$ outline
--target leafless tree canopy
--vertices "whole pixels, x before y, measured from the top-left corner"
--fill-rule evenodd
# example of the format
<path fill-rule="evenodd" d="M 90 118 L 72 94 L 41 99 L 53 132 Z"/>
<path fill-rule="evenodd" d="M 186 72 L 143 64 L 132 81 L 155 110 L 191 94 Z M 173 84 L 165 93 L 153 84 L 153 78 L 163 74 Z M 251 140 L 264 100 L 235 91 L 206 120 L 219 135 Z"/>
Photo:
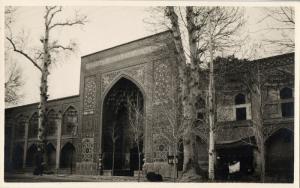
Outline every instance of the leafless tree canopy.
<path fill-rule="evenodd" d="M 8 104 L 17 104 L 21 98 L 20 89 L 23 84 L 22 77 L 22 72 L 15 59 L 13 59 L 11 54 L 7 45 L 5 45 L 5 103 Z M 10 27 L 14 22 L 14 15 L 17 9 L 12 7 L 6 7 L 5 12 L 5 27 L 6 29 Z"/>
<path fill-rule="evenodd" d="M 288 52 L 292 52 L 294 51 L 295 43 L 294 35 L 295 27 L 295 11 L 294 7 L 277 7 L 273 8 L 264 8 L 263 11 L 265 15 L 262 20 L 259 21 L 267 23 L 265 30 L 272 32 L 276 32 L 280 35 L 275 38 L 266 38 L 264 41 L 268 47 L 276 47 L 276 48 L 275 52 L 279 52 L 281 53 Z"/>
<path fill-rule="evenodd" d="M 10 26 L 6 24 L 7 26 L 6 33 L 6 37 L 7 41 L 11 44 L 12 50 L 18 53 L 24 57 L 34 65 L 38 70 L 42 71 L 42 64 L 44 60 L 45 51 L 42 46 L 32 47 L 34 46 L 28 46 L 28 37 L 24 31 L 22 31 L 21 35 L 16 35 L 16 31 L 13 30 Z M 77 11 L 74 16 L 75 17 L 64 20 L 60 20 L 59 17 L 63 11 L 63 7 L 53 6 L 45 6 L 44 23 L 44 28 L 48 33 L 52 33 L 54 31 L 58 28 L 69 26 L 80 25 L 84 25 L 87 21 L 87 17 L 79 14 Z M 58 40 L 51 38 L 51 41 L 47 41 L 48 45 L 47 49 L 51 54 L 50 58 L 51 58 L 50 64 L 56 62 L 60 52 L 65 51 L 64 53 L 70 51 L 74 51 L 76 48 L 76 44 L 74 41 L 70 41 L 67 45 L 60 44 Z M 42 45 L 46 42 L 45 35 L 39 39 Z M 5 11 L 11 14 L 11 13 L 15 9 L 11 8 Z M 8 23 L 13 21 L 12 19 L 8 19 Z"/>

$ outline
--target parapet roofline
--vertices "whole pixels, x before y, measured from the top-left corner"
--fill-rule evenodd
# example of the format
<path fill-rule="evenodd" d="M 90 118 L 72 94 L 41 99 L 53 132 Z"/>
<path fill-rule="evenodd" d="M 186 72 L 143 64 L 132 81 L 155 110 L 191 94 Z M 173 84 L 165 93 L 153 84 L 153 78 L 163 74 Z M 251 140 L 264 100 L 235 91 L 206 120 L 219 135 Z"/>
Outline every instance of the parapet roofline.
<path fill-rule="evenodd" d="M 52 99 L 47 101 L 49 104 L 49 102 L 53 102 L 61 100 L 63 100 L 71 98 L 75 98 L 80 96 L 78 93 L 77 95 L 73 95 L 59 98 Z M 9 107 L 5 107 L 5 110 L 9 110 L 11 109 L 23 107 L 26 107 L 34 105 L 38 105 L 40 103 L 38 102 L 34 102 L 36 103 L 31 103 L 17 106 Z"/>
<path fill-rule="evenodd" d="M 293 56 L 296 54 L 293 52 L 289 53 L 286 53 L 278 55 L 266 57 L 258 59 L 255 59 L 250 62 L 253 62 L 262 61 L 278 58 L 282 58 L 292 56 Z"/>
<path fill-rule="evenodd" d="M 169 32 L 171 33 L 171 30 L 167 30 L 151 35 L 150 35 L 134 40 L 121 44 L 114 46 L 103 50 L 97 51 L 80 57 L 83 58 L 94 55 L 98 53 L 100 53 L 114 49 L 120 47 L 133 43 L 140 41 L 145 40 L 149 38 L 150 38 L 161 35 L 165 34 Z"/>

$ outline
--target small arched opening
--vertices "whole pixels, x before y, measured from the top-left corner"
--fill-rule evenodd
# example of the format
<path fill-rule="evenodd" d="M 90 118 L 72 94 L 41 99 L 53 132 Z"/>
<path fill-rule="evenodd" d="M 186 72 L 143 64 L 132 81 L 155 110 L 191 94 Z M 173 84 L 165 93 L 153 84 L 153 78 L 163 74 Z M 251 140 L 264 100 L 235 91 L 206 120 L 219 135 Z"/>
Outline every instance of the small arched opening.
<path fill-rule="evenodd" d="M 60 168 L 65 169 L 70 169 L 71 173 L 72 173 L 75 168 L 76 162 L 75 155 L 76 157 L 76 152 L 75 148 L 73 144 L 68 142 L 68 143 L 65 144 L 61 150 L 60 159 Z"/>
<path fill-rule="evenodd" d="M 50 169 L 55 168 L 56 160 L 56 150 L 52 143 L 48 143 L 46 147 L 47 159 L 47 164 Z"/>
<path fill-rule="evenodd" d="M 34 144 L 32 144 L 27 151 L 26 164 L 27 167 L 34 167 L 35 158 L 37 151 L 37 146 Z"/>

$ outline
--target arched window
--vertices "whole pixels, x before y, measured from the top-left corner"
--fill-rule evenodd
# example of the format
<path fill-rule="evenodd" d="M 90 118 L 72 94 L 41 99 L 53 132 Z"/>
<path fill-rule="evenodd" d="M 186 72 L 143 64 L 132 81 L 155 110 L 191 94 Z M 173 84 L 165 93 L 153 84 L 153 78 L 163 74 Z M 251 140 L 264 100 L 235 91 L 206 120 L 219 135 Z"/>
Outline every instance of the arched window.
<path fill-rule="evenodd" d="M 283 117 L 293 117 L 294 115 L 294 105 L 293 96 L 293 92 L 291 88 L 286 87 L 280 90 L 281 107 L 282 118 Z"/>
<path fill-rule="evenodd" d="M 18 139 L 20 139 L 24 138 L 25 134 L 25 130 L 26 118 L 22 115 L 18 117 L 17 122 L 15 133 L 15 137 Z"/>
<path fill-rule="evenodd" d="M 235 105 L 245 104 L 246 103 L 245 96 L 246 95 L 240 94 L 239 94 L 235 96 Z"/>
<path fill-rule="evenodd" d="M 29 138 L 36 138 L 38 134 L 38 114 L 36 113 L 34 113 L 30 119 L 29 124 L 29 131 L 28 129 L 29 133 L 28 134 Z"/>
<path fill-rule="evenodd" d="M 58 117 L 57 113 L 53 110 L 50 110 L 48 114 L 47 115 L 47 136 L 55 136 L 57 131 L 56 121 Z"/>
<path fill-rule="evenodd" d="M 206 107 L 205 102 L 205 100 L 203 98 L 199 97 L 198 96 L 197 100 L 196 104 L 195 104 L 197 116 L 197 120 L 202 121 L 204 120 L 205 114 L 205 105 Z"/>
<path fill-rule="evenodd" d="M 242 120 L 246 120 L 247 118 L 247 112 L 246 103 L 246 99 L 245 95 L 241 94 L 239 94 L 235 96 L 235 104 L 236 116 L 236 120 L 238 121 Z"/>
<path fill-rule="evenodd" d="M 78 118 L 78 114 L 75 108 L 71 106 L 66 110 L 66 111 L 63 117 L 63 121 L 62 134 L 65 135 L 76 135 L 77 133 Z"/>

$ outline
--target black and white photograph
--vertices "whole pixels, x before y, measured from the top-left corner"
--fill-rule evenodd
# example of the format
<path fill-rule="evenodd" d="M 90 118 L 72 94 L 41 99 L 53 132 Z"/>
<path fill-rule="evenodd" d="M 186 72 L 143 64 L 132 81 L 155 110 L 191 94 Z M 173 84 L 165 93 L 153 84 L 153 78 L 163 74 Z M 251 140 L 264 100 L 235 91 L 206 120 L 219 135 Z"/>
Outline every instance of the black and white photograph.
<path fill-rule="evenodd" d="M 7 1 L 3 6 L 3 44 L 3 137 L 2 179 L 4 187 L 22 183 L 87 182 L 125 182 L 146 184 L 154 182 L 178 184 L 192 182 L 201 187 L 203 183 L 222 185 L 236 183 L 257 185 L 268 184 L 299 186 L 299 114 L 298 105 L 299 85 L 296 61 L 300 57 L 296 50 L 296 19 L 298 2 L 281 3 L 275 2 L 249 4 L 216 2 L 212 3 L 190 2 L 134 2 L 111 3 L 61 4 L 11 4 Z"/>

